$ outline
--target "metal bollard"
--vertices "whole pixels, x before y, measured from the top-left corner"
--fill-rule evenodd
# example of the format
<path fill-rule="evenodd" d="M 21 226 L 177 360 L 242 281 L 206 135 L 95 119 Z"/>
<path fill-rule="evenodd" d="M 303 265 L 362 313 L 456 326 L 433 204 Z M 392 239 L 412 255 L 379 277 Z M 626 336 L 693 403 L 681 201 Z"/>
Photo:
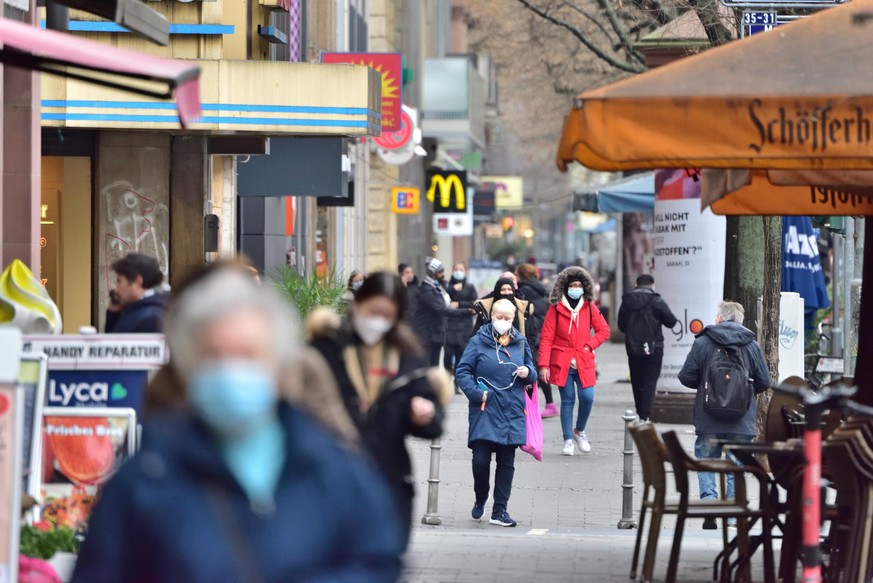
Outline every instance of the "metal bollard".
<path fill-rule="evenodd" d="M 629 424 L 637 420 L 637 415 L 631 410 L 627 410 L 625 414 L 622 418 L 625 423 L 625 428 L 623 457 L 624 461 L 623 474 L 623 482 L 622 517 L 617 526 L 620 529 L 633 529 L 638 527 L 636 521 L 633 517 L 633 460 L 634 448 L 632 438 L 628 429 Z"/>
<path fill-rule="evenodd" d="M 430 469 L 428 481 L 428 494 L 426 514 L 422 517 L 422 523 L 428 525 L 440 525 L 442 521 L 438 513 L 439 475 L 441 440 L 438 438 L 432 440 L 431 447 Z"/>

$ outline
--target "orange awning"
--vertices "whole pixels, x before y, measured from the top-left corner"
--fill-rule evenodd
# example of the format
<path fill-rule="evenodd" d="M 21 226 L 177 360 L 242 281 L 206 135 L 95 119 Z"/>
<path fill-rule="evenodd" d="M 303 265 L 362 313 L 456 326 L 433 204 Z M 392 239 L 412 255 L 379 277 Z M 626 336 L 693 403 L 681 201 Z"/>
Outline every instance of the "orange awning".
<path fill-rule="evenodd" d="M 567 162 L 576 160 L 592 169 L 612 171 L 630 169 L 686 167 L 810 169 L 873 169 L 873 19 L 864 18 L 873 11 L 873 0 L 857 0 L 768 31 L 580 95 L 565 122 L 557 157 L 558 168 L 565 171 Z"/>
<path fill-rule="evenodd" d="M 724 215 L 786 215 L 805 216 L 828 215 L 873 215 L 873 187 L 851 187 L 804 185 L 782 186 L 773 184 L 764 170 L 738 170 L 704 169 L 702 173 L 701 190 L 701 202 L 703 207 L 710 206 L 715 214 Z"/>

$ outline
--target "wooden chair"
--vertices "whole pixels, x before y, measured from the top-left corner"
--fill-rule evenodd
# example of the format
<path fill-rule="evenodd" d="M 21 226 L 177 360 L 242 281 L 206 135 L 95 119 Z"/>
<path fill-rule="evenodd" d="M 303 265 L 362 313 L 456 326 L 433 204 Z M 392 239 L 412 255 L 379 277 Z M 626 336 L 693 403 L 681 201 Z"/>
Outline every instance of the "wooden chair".
<path fill-rule="evenodd" d="M 666 513 L 675 513 L 678 508 L 675 504 L 666 505 L 666 477 L 665 464 L 668 460 L 665 448 L 653 425 L 649 423 L 632 423 L 628 428 L 637 448 L 641 464 L 644 484 L 638 529 L 630 573 L 630 579 L 636 579 L 643 531 L 645 527 L 647 511 L 651 511 L 651 522 L 648 533 L 645 557 L 643 562 L 642 581 L 647 582 L 652 581 L 656 551 L 662 516 Z"/>
<path fill-rule="evenodd" d="M 686 453 L 674 431 L 667 431 L 662 436 L 668 459 L 671 463 L 680 499 L 676 511 L 677 521 L 666 581 L 671 583 L 675 581 L 685 523 L 688 518 L 721 518 L 723 522 L 723 543 L 726 538 L 726 520 L 734 517 L 737 521 L 737 546 L 741 559 L 749 557 L 749 528 L 754 520 L 760 520 L 763 526 L 764 566 L 765 580 L 769 583 L 775 580 L 773 565 L 772 542 L 770 531 L 772 520 L 769 504 L 768 477 L 759 468 L 746 468 L 728 460 L 699 460 L 691 457 Z M 727 500 L 701 500 L 691 499 L 690 472 L 711 472 L 724 475 L 733 475 L 735 480 L 735 498 Z M 758 509 L 750 507 L 746 493 L 744 477 L 748 472 L 754 475 L 759 481 L 761 505 Z M 723 580 L 730 575 L 729 553 L 725 552 L 721 574 Z"/>

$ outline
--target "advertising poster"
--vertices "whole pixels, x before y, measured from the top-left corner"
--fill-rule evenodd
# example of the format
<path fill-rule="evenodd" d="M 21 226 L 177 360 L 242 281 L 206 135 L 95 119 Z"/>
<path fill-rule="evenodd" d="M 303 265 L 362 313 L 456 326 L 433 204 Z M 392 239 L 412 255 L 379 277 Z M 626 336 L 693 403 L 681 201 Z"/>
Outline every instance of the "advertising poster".
<path fill-rule="evenodd" d="M 722 301 L 723 288 L 726 226 L 724 217 L 716 216 L 710 210 L 700 211 L 700 179 L 697 172 L 681 169 L 657 170 L 655 176 L 656 195 L 654 217 L 654 267 L 655 289 L 660 293 L 679 321 L 671 331 L 665 331 L 664 357 L 658 390 L 682 387 L 677 378 L 693 342 L 695 334 L 714 322 L 718 304 Z"/>
<path fill-rule="evenodd" d="M 42 519 L 56 525 L 79 529 L 87 520 L 96 497 L 98 487 L 112 476 L 121 464 L 132 455 L 135 449 L 136 418 L 133 409 L 80 409 L 46 408 L 43 420 L 43 433 L 42 496 L 44 500 Z"/>
<path fill-rule="evenodd" d="M 382 75 L 382 131 L 394 132 L 400 130 L 402 126 L 401 118 L 402 112 L 403 58 L 400 53 L 323 53 L 322 58 L 322 63 L 341 63 L 366 65 L 374 69 Z"/>
<path fill-rule="evenodd" d="M 653 214 L 649 212 L 633 212 L 631 213 L 623 213 L 622 235 L 623 269 L 623 289 L 625 293 L 634 289 L 636 285 L 636 280 L 639 275 L 654 273 L 655 248 L 653 238 L 654 227 L 653 222 Z"/>
<path fill-rule="evenodd" d="M 19 374 L 18 385 L 23 390 L 23 401 L 22 460 L 22 483 L 23 491 L 38 499 L 40 479 L 39 470 L 41 466 L 41 422 L 43 407 L 46 397 L 47 369 L 47 358 L 43 355 L 31 355 L 22 356 Z"/>

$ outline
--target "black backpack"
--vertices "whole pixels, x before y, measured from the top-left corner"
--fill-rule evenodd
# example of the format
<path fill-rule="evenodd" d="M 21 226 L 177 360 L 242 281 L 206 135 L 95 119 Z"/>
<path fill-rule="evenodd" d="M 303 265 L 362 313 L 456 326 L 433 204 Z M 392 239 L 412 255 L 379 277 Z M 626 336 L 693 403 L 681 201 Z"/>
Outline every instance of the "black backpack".
<path fill-rule="evenodd" d="M 638 357 L 652 355 L 656 349 L 656 331 L 661 325 L 651 308 L 651 303 L 655 298 L 654 294 L 642 308 L 634 312 L 629 319 L 625 333 L 625 343 L 628 356 Z"/>
<path fill-rule="evenodd" d="M 715 351 L 710 359 L 705 375 L 703 390 L 703 408 L 706 413 L 715 418 L 727 420 L 735 420 L 743 417 L 750 408 L 753 392 L 751 386 L 749 368 L 744 357 L 742 347 L 731 345 L 716 345 Z"/>

